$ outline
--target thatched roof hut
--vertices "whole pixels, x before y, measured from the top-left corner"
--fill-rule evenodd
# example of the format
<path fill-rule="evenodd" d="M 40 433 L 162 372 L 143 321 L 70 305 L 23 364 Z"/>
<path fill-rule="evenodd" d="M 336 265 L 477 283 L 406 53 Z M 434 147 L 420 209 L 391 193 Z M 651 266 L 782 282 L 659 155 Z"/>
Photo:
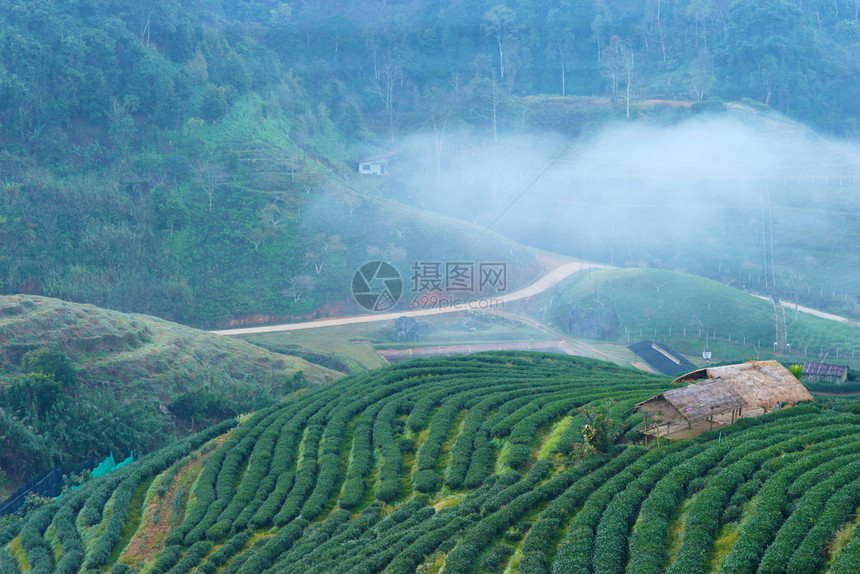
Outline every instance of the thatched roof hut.
<path fill-rule="evenodd" d="M 676 379 L 675 383 L 699 381 L 687 386 L 670 390 L 637 404 L 636 408 L 652 417 L 657 424 L 647 432 L 654 434 L 668 434 L 674 423 L 691 429 L 696 423 L 706 422 L 712 427 L 715 421 L 719 424 L 730 424 L 743 415 L 758 416 L 778 406 L 813 400 L 811 396 L 802 384 L 784 367 L 775 361 L 752 361 L 747 363 L 701 369 L 694 371 Z"/>
<path fill-rule="evenodd" d="M 758 407 L 766 411 L 778 404 L 795 404 L 805 401 L 812 401 L 813 397 L 791 372 L 775 360 L 751 361 L 740 364 L 703 368 L 674 379 L 673 384 L 704 379 L 720 378 L 728 384 L 744 398 L 747 407 Z"/>
<path fill-rule="evenodd" d="M 743 408 L 746 404 L 743 398 L 721 379 L 717 378 L 668 391 L 640 403 L 635 406 L 663 422 L 692 423 L 706 420 L 714 414 L 722 414 Z"/>

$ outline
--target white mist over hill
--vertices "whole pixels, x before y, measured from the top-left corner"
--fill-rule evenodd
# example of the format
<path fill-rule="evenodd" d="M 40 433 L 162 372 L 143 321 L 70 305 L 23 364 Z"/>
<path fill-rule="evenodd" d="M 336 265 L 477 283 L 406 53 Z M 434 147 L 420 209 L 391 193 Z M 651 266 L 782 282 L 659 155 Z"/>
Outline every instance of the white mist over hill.
<path fill-rule="evenodd" d="M 797 288 L 800 283 L 810 290 L 817 273 L 833 274 L 844 298 L 860 291 L 858 248 L 860 237 L 860 147 L 852 143 L 827 139 L 780 117 L 763 117 L 738 107 L 724 115 L 697 117 L 668 126 L 641 122 L 617 123 L 589 129 L 575 140 L 555 134 L 531 134 L 501 138 L 499 142 L 480 141 L 472 135 L 451 130 L 407 137 L 393 187 L 395 196 L 408 203 L 455 216 L 536 247 L 613 264 L 680 269 L 763 290 Z"/>

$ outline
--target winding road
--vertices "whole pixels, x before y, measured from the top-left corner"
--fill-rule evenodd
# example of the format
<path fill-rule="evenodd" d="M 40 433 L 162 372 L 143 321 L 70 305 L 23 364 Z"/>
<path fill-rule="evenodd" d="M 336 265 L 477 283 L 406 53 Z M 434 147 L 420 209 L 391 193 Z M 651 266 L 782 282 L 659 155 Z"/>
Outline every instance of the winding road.
<path fill-rule="evenodd" d="M 225 335 L 240 335 L 289 331 L 394 320 L 400 317 L 424 317 L 469 310 L 491 309 L 498 306 L 499 302 L 506 303 L 516 301 L 544 292 L 575 273 L 583 270 L 596 268 L 609 269 L 614 267 L 588 262 L 570 262 L 555 268 L 533 283 L 519 290 L 490 299 L 479 299 L 466 303 L 441 307 L 435 307 L 416 310 L 332 318 L 311 321 L 264 326 L 209 331 L 214 334 Z M 799 311 L 835 321 L 856 325 L 857 323 L 846 318 L 826 313 L 802 306 L 796 306 Z M 794 307 L 794 303 L 783 301 L 784 305 Z M 768 297 L 753 294 L 752 295 L 769 301 Z"/>
<path fill-rule="evenodd" d="M 466 303 L 448 306 L 406 311 L 324 319 L 304 322 L 255 327 L 211 331 L 212 333 L 222 335 L 239 335 L 288 331 L 392 320 L 405 316 L 410 317 L 423 317 L 470 310 L 478 310 L 505 303 L 521 300 L 545 291 L 577 272 L 586 269 L 611 267 L 587 262 L 570 262 L 562 265 L 552 270 L 532 284 L 516 291 L 490 299 L 480 299 Z"/>

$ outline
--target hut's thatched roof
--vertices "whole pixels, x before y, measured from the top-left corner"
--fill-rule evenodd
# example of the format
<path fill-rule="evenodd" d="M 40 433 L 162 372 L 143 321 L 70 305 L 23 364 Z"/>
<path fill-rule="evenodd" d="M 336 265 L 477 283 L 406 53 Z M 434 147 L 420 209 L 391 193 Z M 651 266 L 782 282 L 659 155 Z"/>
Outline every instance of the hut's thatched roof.
<path fill-rule="evenodd" d="M 775 360 L 767 361 L 752 361 L 740 364 L 705 368 L 687 374 L 676 379 L 674 383 L 686 382 L 702 379 L 720 379 L 745 400 L 746 406 L 757 407 L 767 410 L 777 403 L 795 404 L 799 402 L 814 400 L 806 389 L 789 371 Z"/>
<path fill-rule="evenodd" d="M 686 420 L 692 423 L 705 420 L 711 415 L 725 413 L 746 406 L 745 399 L 721 379 L 717 378 L 708 380 L 681 388 L 670 390 L 636 405 L 644 410 L 650 411 L 648 403 L 656 403 L 661 398 L 670 404 Z"/>

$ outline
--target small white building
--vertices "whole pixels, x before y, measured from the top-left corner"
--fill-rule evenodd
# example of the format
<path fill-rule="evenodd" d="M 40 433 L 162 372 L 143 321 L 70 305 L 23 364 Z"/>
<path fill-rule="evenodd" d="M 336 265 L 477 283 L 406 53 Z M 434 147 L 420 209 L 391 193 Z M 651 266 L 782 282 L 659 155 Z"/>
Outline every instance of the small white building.
<path fill-rule="evenodd" d="M 358 171 L 360 174 L 371 175 L 387 175 L 390 171 L 390 166 L 392 162 L 397 154 L 397 152 L 391 152 L 386 154 L 364 158 L 358 162 Z"/>

